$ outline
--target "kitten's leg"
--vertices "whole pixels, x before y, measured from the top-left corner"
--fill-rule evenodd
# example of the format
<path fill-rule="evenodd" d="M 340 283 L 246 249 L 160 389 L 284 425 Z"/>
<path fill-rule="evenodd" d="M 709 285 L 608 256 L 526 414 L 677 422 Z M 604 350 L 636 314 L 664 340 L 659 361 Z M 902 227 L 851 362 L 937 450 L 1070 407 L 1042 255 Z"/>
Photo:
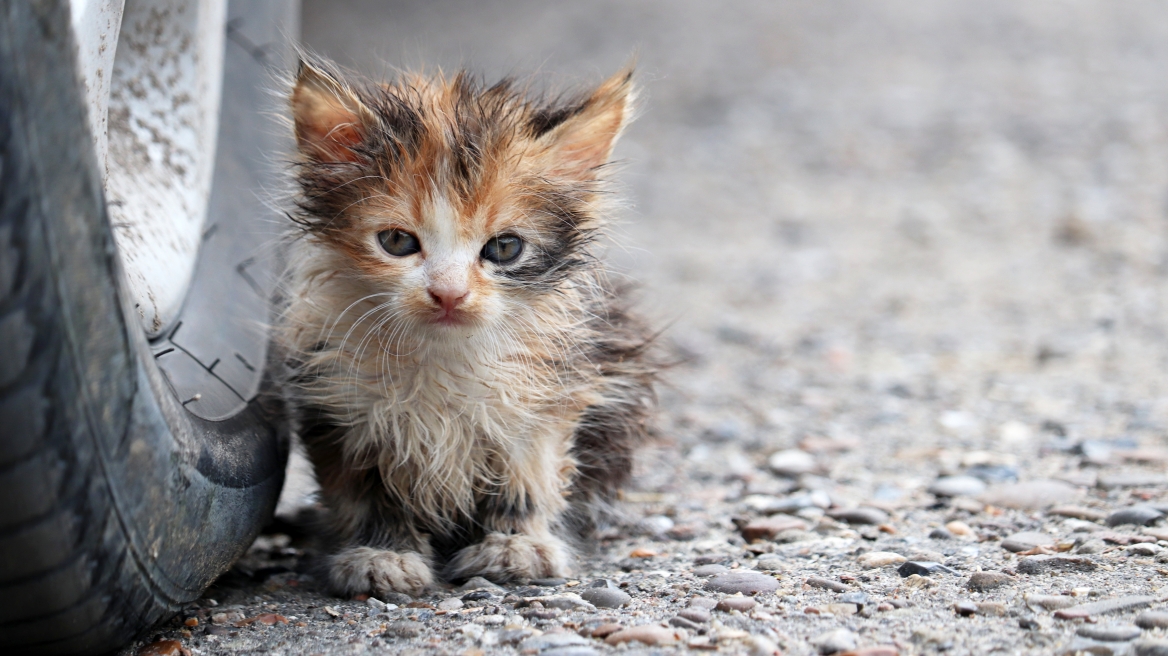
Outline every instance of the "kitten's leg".
<path fill-rule="evenodd" d="M 389 592 L 397 592 L 417 596 L 433 583 L 433 575 L 428 560 L 420 553 L 408 551 L 400 552 L 366 546 L 358 546 L 343 549 L 329 557 L 328 562 L 330 588 L 338 595 L 349 596 L 365 593 L 383 597 Z"/>
<path fill-rule="evenodd" d="M 554 535 L 546 527 L 542 529 L 515 533 L 492 532 L 487 534 L 482 541 L 458 552 L 448 567 L 448 575 L 453 579 L 463 579 L 475 576 L 481 576 L 496 582 L 504 582 L 516 579 L 527 579 L 560 577 L 569 575 L 570 551 L 564 541 Z"/>

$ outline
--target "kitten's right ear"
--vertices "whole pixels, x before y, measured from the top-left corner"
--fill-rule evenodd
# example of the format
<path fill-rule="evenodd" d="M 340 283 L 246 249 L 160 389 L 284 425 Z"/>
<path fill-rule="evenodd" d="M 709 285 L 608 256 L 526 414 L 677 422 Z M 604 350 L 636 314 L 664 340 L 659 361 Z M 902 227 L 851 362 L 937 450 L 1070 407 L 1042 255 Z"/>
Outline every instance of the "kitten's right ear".
<path fill-rule="evenodd" d="M 323 162 L 356 162 L 360 158 L 354 149 L 364 141 L 371 121 L 371 113 L 353 92 L 333 76 L 308 62 L 300 60 L 296 82 L 291 98 L 291 103 L 297 141 L 302 154 Z"/>

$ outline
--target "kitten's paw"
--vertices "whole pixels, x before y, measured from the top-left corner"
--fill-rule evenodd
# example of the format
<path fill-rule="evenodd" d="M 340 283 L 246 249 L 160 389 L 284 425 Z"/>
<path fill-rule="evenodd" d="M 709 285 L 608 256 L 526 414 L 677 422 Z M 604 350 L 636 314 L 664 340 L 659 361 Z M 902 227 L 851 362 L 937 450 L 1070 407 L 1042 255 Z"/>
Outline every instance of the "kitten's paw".
<path fill-rule="evenodd" d="M 368 547 L 353 547 L 339 552 L 331 557 L 329 564 L 329 575 L 331 587 L 335 593 L 346 596 L 366 593 L 381 597 L 388 592 L 398 592 L 416 596 L 433 583 L 433 575 L 429 564 L 421 554 L 410 552 L 402 553 Z"/>
<path fill-rule="evenodd" d="M 480 576 L 500 583 L 515 579 L 529 579 L 567 576 L 569 572 L 569 554 L 566 546 L 560 539 L 550 536 L 539 537 L 521 534 L 509 535 L 501 533 L 491 533 L 481 542 L 461 550 L 449 565 L 450 577 L 457 579 Z"/>

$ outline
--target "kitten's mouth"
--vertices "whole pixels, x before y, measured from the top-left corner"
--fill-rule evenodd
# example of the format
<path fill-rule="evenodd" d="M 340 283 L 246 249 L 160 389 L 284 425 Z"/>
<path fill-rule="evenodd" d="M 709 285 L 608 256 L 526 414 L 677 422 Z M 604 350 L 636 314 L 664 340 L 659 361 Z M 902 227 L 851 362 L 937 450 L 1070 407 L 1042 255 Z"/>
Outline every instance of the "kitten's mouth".
<path fill-rule="evenodd" d="M 430 323 L 446 326 L 460 326 L 468 323 L 465 313 L 455 309 L 448 310 L 440 309 L 435 314 Z"/>

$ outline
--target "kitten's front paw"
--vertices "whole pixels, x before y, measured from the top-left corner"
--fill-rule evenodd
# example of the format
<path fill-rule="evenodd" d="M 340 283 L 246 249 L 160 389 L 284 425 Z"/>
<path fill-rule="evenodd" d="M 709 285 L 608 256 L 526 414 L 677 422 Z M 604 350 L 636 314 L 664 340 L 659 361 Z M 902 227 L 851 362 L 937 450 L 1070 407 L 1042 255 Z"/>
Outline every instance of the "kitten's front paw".
<path fill-rule="evenodd" d="M 480 576 L 498 582 L 505 582 L 514 579 L 528 579 L 566 576 L 569 572 L 567 548 L 560 539 L 550 536 L 539 537 L 521 534 L 509 535 L 501 533 L 490 533 L 482 542 L 461 550 L 449 565 L 449 572 L 452 578 L 459 579 Z"/>
<path fill-rule="evenodd" d="M 353 547 L 341 551 L 331 557 L 329 564 L 329 576 L 332 589 L 337 594 L 347 596 L 366 593 L 381 597 L 391 591 L 417 596 L 433 582 L 433 574 L 428 563 L 419 553 L 407 552 L 402 553 L 369 547 Z"/>

